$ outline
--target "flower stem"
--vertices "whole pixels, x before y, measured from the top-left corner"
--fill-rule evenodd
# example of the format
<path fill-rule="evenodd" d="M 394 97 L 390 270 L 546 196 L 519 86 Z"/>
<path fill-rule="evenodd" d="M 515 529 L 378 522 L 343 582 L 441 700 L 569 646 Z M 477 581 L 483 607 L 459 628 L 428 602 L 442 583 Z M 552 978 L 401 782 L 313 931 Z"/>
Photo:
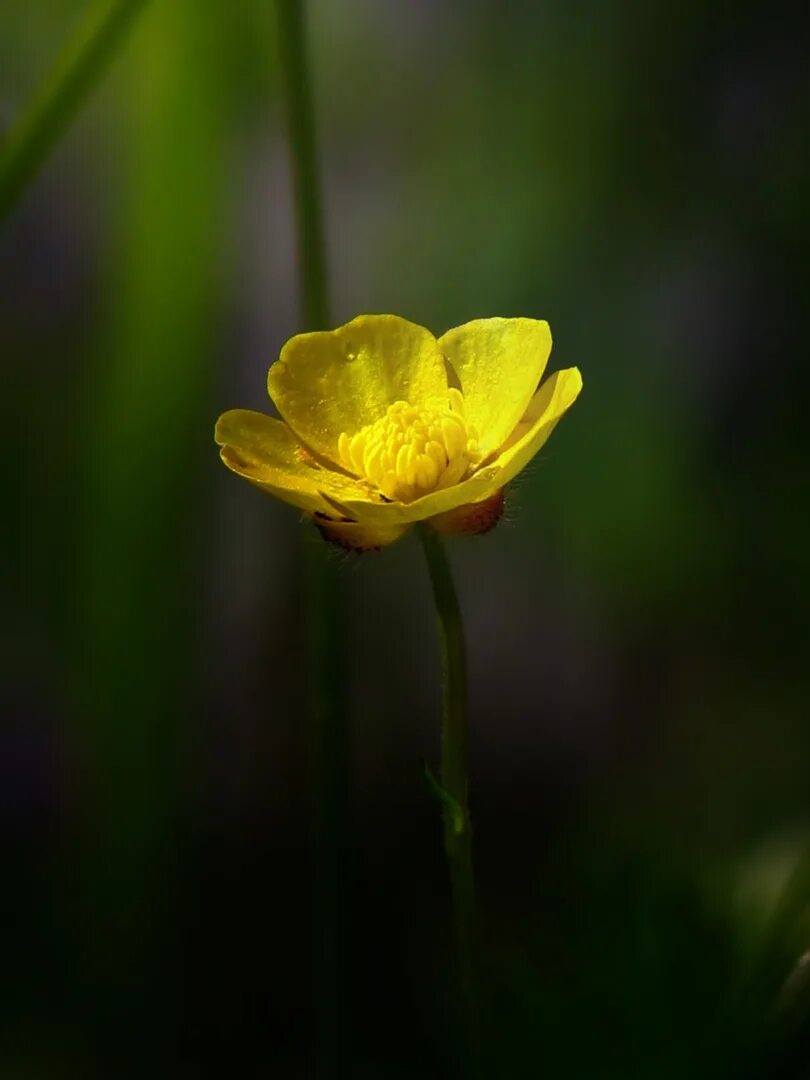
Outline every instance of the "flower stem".
<path fill-rule="evenodd" d="M 317 807 L 315 817 L 318 888 L 320 1004 L 320 1076 L 333 1077 L 345 1075 L 347 1018 L 345 1000 L 346 911 L 343 869 L 345 863 L 348 744 L 337 575 L 323 544 L 305 541 L 304 556 L 310 698 Z M 329 318 L 324 232 L 317 159 L 313 98 L 308 64 L 304 0 L 276 0 L 281 72 L 286 106 L 295 206 L 298 254 L 301 330 L 327 329 Z"/>
<path fill-rule="evenodd" d="M 429 524 L 421 524 L 418 529 L 429 571 L 438 619 L 443 672 L 443 704 L 441 738 L 441 784 L 447 798 L 443 798 L 444 840 L 450 876 L 458 955 L 459 976 L 466 1008 L 472 1010 L 476 923 L 476 912 L 469 805 L 466 658 L 462 618 L 451 571 L 441 539 Z"/>
<path fill-rule="evenodd" d="M 63 132 L 102 76 L 147 0 L 98 0 L 88 11 L 57 59 L 50 72 L 0 145 L 0 221 L 9 214 Z"/>

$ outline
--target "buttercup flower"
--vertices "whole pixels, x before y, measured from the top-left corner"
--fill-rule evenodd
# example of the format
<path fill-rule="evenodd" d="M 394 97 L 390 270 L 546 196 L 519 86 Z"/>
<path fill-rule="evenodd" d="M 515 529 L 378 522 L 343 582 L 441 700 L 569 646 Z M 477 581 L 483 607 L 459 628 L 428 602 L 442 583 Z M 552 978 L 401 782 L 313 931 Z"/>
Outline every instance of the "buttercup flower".
<path fill-rule="evenodd" d="M 370 550 L 393 543 L 415 522 L 428 521 L 440 532 L 485 532 L 500 519 L 504 488 L 536 454 L 581 391 L 582 381 L 578 368 L 559 370 L 540 384 L 552 345 L 548 323 L 528 318 L 495 318 L 475 320 L 448 331 L 437 340 L 427 329 L 394 315 L 362 315 L 333 331 L 305 333 L 288 340 L 268 375 L 268 391 L 282 419 L 239 408 L 222 414 L 216 426 L 216 440 L 227 468 L 311 516 L 325 537 L 349 549 Z"/>

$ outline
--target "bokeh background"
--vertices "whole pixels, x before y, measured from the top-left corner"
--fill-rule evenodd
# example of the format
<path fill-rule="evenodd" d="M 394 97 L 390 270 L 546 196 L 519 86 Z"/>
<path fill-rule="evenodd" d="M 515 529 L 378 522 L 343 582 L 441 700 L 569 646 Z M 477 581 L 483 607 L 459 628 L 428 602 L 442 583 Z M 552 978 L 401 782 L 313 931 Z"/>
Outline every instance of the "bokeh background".
<path fill-rule="evenodd" d="M 556 338 L 551 367 L 580 366 L 584 395 L 510 495 L 507 520 L 488 537 L 451 544 L 469 638 L 476 853 L 484 919 L 482 1052 L 486 1077 L 804 1077 L 810 1074 L 810 1039 L 800 958 L 810 945 L 810 756 L 808 435 L 808 168 L 807 17 L 787 2 L 500 3 L 495 0 L 312 0 L 309 11 L 335 325 L 360 312 L 393 311 L 440 331 L 477 316 L 545 316 Z M 460 1072 L 449 976 L 449 901 L 437 810 L 421 778 L 420 758 L 436 761 L 439 675 L 429 589 L 414 537 L 375 557 L 336 554 L 350 715 L 348 827 L 340 862 L 343 918 L 326 967 L 318 930 L 319 860 L 313 838 L 313 761 L 301 581 L 314 530 L 221 468 L 211 437 L 216 414 L 232 406 L 265 408 L 265 371 L 298 324 L 294 226 L 273 4 L 151 0 L 110 71 L 0 232 L 0 352 L 9 420 L 3 457 L 4 681 L 0 757 L 1 846 L 0 1076 L 7 1077 L 454 1077 Z M 34 0 L 0 7 L 0 124 L 10 126 L 77 22 L 74 0 Z"/>

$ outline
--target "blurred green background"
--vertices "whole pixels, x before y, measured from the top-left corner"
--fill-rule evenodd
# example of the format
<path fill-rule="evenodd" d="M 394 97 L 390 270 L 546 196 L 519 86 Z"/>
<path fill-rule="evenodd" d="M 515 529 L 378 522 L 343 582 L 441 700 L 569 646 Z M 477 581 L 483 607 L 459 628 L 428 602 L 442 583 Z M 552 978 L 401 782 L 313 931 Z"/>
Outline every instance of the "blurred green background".
<path fill-rule="evenodd" d="M 509 499 L 507 520 L 488 537 L 452 543 L 470 652 L 474 837 L 485 927 L 482 1052 L 486 1077 L 808 1077 L 810 1027 L 800 958 L 810 946 L 810 754 L 808 438 L 808 168 L 807 17 L 787 2 L 499 3 L 494 0 L 312 0 L 309 11 L 335 325 L 360 312 L 394 311 L 436 330 L 493 314 L 547 317 L 556 339 L 551 367 L 580 366 L 586 391 Z M 211 441 L 215 416 L 231 406 L 266 408 L 265 371 L 297 326 L 294 226 L 272 3 L 151 0 L 105 78 L 0 232 L 0 355 L 11 426 L 3 459 L 4 704 L 0 743 L 0 832 L 3 848 L 0 1077 L 453 1077 L 460 1074 L 449 983 L 449 900 L 437 812 L 421 780 L 419 758 L 437 758 L 438 660 L 426 574 L 412 536 L 380 555 L 338 561 L 352 735 L 338 1036 L 324 1060 L 312 824 L 312 755 L 301 609 L 303 548 L 321 541 L 297 516 L 224 471 Z M 0 8 L 0 125 L 8 130 L 78 20 L 74 0 L 33 0 Z"/>

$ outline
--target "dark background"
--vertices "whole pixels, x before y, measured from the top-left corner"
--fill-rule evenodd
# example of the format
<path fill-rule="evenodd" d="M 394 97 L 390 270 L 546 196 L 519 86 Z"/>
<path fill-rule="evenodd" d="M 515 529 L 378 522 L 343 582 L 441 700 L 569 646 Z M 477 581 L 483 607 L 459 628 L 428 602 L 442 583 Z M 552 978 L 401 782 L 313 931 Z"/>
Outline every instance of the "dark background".
<path fill-rule="evenodd" d="M 801 976 L 783 984 L 810 943 L 808 632 L 810 577 L 808 494 L 808 166 L 807 19 L 785 2 L 535 3 L 312 0 L 310 13 L 335 325 L 360 312 L 394 311 L 440 332 L 476 316 L 547 317 L 556 340 L 550 367 L 580 366 L 584 395 L 510 494 L 507 520 L 488 537 L 451 544 L 469 639 L 475 838 L 485 930 L 482 1037 L 487 1077 L 807 1077 L 810 1065 Z M 357 1077 L 454 1077 L 458 1059 L 450 982 L 449 900 L 438 819 L 418 762 L 437 759 L 439 672 L 426 572 L 413 536 L 375 557 L 338 555 L 352 736 L 340 994 L 326 1006 L 317 932 L 308 669 L 303 648 L 301 567 L 315 531 L 221 467 L 211 438 L 216 414 L 232 406 L 266 408 L 265 371 L 297 326 L 294 230 L 272 4 L 154 0 L 107 77 L 0 234 L 0 355 L 7 416 L 3 458 L 4 680 L 0 757 L 0 1075 L 4 1077 L 304 1077 L 321 1074 Z M 34 0 L 0 9 L 0 123 L 12 122 L 77 20 L 70 0 Z"/>

